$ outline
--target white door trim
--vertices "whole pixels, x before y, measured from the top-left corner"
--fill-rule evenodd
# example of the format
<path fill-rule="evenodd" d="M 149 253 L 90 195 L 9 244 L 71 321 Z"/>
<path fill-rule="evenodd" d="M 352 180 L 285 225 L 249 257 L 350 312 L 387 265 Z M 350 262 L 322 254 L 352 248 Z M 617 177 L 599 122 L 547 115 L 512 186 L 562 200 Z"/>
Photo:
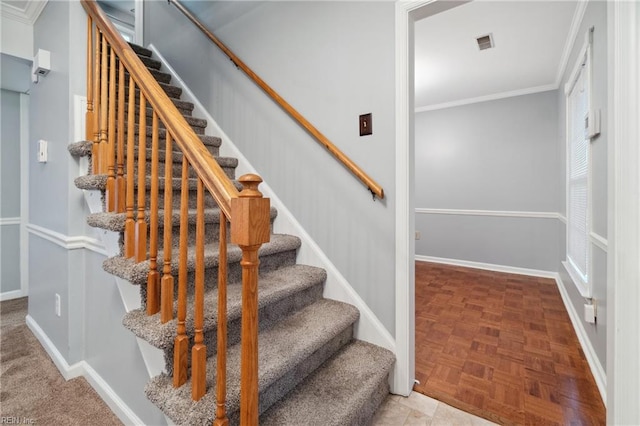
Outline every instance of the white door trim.
<path fill-rule="evenodd" d="M 412 390 L 415 379 L 415 242 L 413 237 L 415 232 L 414 183 L 414 144 L 413 123 L 415 111 L 414 98 L 414 73 L 413 69 L 414 59 L 414 43 L 413 34 L 415 21 L 465 3 L 470 0 L 417 0 L 413 1 L 397 0 L 395 14 L 396 32 L 395 36 L 396 58 L 396 164 L 396 251 L 395 255 L 396 301 L 395 331 L 396 345 L 396 364 L 392 381 L 392 392 L 407 396 Z"/>
<path fill-rule="evenodd" d="M 144 0 L 135 0 L 134 7 L 135 7 L 134 14 L 134 29 L 135 33 L 134 38 L 134 43 L 144 47 Z"/>
<path fill-rule="evenodd" d="M 640 312 L 638 308 L 640 301 L 640 222 L 640 199 L 640 150 L 638 143 L 640 136 L 640 47 L 640 6 L 635 2 L 612 1 L 607 3 L 608 51 L 608 126 L 609 130 L 608 145 L 609 200 L 608 221 L 607 334 L 607 424 L 640 424 L 640 406 L 637 401 L 640 394 Z"/>
<path fill-rule="evenodd" d="M 20 274 L 21 290 L 22 296 L 28 296 L 29 292 L 29 254 L 28 243 L 29 237 L 27 227 L 29 216 L 29 114 L 29 106 L 30 96 L 21 92 L 20 97 L 20 190 L 21 194 L 20 203 Z"/>

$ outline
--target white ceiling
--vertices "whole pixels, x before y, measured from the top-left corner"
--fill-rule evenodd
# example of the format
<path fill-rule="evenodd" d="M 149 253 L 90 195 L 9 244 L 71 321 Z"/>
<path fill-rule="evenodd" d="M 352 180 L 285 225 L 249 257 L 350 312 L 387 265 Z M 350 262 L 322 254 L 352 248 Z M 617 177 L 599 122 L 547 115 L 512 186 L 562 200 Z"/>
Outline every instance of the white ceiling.
<path fill-rule="evenodd" d="M 421 111 L 466 103 L 472 100 L 495 98 L 557 88 L 568 52 L 574 39 L 577 25 L 573 23 L 581 2 L 577 0 L 569 1 L 513 0 L 507 1 L 475 0 L 415 22 L 415 102 L 417 111 Z M 477 48 L 476 38 L 490 33 L 494 36 L 495 48 L 481 51 Z"/>

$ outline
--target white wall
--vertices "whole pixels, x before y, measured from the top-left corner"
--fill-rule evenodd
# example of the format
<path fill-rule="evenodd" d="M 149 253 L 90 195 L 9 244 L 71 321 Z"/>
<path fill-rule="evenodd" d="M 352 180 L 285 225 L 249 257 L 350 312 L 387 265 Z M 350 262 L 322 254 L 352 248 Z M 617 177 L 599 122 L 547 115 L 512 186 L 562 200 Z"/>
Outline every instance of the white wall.
<path fill-rule="evenodd" d="M 0 51 L 5 54 L 29 60 L 33 59 L 33 26 L 27 23 L 15 20 L 2 16 Z"/>
<path fill-rule="evenodd" d="M 561 204 L 559 190 L 558 123 L 557 98 L 556 90 L 419 113 L 415 117 L 415 155 L 416 231 L 421 232 L 421 239 L 416 242 L 416 256 L 421 257 L 433 257 L 547 271 L 556 271 L 559 258 L 558 234 L 560 223 L 558 212 Z"/>
<path fill-rule="evenodd" d="M 387 191 L 385 200 L 374 202 L 364 186 L 340 165 L 301 128 L 267 97 L 172 6 L 161 2 L 148 3 L 145 8 L 145 39 L 157 48 L 308 232 L 391 334 L 395 333 L 395 239 L 394 188 L 395 182 L 394 4 L 390 2 L 191 2 L 187 6 L 197 8 L 196 13 L 235 53 L 369 174 Z M 369 112 L 373 113 L 373 136 L 358 137 L 358 115 Z"/>

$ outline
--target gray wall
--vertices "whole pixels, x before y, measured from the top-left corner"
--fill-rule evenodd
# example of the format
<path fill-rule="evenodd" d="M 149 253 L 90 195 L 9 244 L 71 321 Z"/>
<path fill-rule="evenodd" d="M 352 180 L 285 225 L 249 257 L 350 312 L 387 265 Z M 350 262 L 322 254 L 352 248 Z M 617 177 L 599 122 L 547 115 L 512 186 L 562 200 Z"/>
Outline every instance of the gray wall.
<path fill-rule="evenodd" d="M 20 267 L 20 224 L 15 222 L 20 219 L 20 129 L 21 125 L 20 114 L 20 93 L 2 89 L 0 93 L 0 129 L 1 134 L 0 145 L 0 294 L 21 290 Z M 10 223 L 2 223 L 3 220 Z"/>
<path fill-rule="evenodd" d="M 341 149 L 384 187 L 387 199 L 374 202 L 363 186 L 249 80 L 172 6 L 162 2 L 145 3 L 145 39 L 153 43 L 299 221 L 393 336 L 395 332 L 395 208 L 394 204 L 395 162 L 394 2 L 309 2 L 189 2 L 199 17 L 245 62 Z M 373 136 L 358 137 L 358 115 L 369 112 L 373 113 Z"/>
<path fill-rule="evenodd" d="M 579 52 L 583 46 L 585 34 L 590 27 L 594 25 L 592 69 L 592 108 L 601 110 L 601 135 L 591 142 L 591 161 L 592 169 L 591 180 L 592 232 L 606 239 L 608 234 L 607 229 L 607 181 L 608 172 L 607 165 L 608 116 L 607 109 L 607 9 L 606 2 L 592 1 L 587 4 L 586 11 L 578 33 L 578 37 L 571 53 L 567 69 L 563 77 L 561 87 L 563 89 L 576 62 Z M 582 324 L 602 366 L 606 366 L 607 293 L 606 289 L 607 263 L 607 252 L 591 242 L 592 260 L 592 294 L 597 306 L 597 324 L 589 324 L 582 320 Z M 562 265 L 558 265 L 562 281 L 576 311 L 581 318 L 585 301 L 580 295 Z M 561 172 L 562 182 L 566 182 L 566 143 L 564 138 L 565 128 L 565 98 L 563 90 L 558 95 L 560 117 L 560 133 L 563 137 L 560 151 L 563 159 Z M 566 225 L 561 225 L 561 250 L 565 253 Z M 566 209 L 564 203 L 561 207 L 563 214 Z M 565 189 L 564 184 L 561 189 L 563 198 Z"/>
<path fill-rule="evenodd" d="M 34 46 L 51 51 L 51 73 L 30 87 L 29 196 L 31 229 L 37 228 L 38 232 L 32 231 L 29 236 L 29 314 L 44 332 L 69 365 L 85 360 L 145 424 L 165 424 L 164 417 L 144 396 L 144 384 L 149 378 L 138 348 L 135 336 L 122 327 L 123 305 L 113 277 L 104 273 L 101 266 L 105 256 L 69 244 L 69 238 L 95 237 L 92 231 L 87 234 L 86 216 L 88 212 L 82 192 L 74 186 L 73 179 L 78 176 L 79 166 L 77 161 L 68 154 L 67 145 L 74 141 L 74 95 L 85 95 L 86 15 L 79 2 L 48 2 L 34 26 Z M 45 164 L 36 162 L 36 142 L 39 138 L 49 141 L 49 161 Z M 54 310 L 55 293 L 61 296 L 61 317 L 56 316 Z"/>
<path fill-rule="evenodd" d="M 558 153 L 558 108 L 556 90 L 419 113 L 415 117 L 415 161 L 416 209 L 443 209 L 468 211 L 503 212 L 534 212 L 557 213 L 561 204 L 558 177 L 561 162 Z M 548 271 L 556 271 L 559 257 L 559 220 L 555 218 L 501 217 L 479 215 L 416 213 L 416 231 L 421 232 L 421 239 L 416 242 L 416 255 L 429 256 Z"/>

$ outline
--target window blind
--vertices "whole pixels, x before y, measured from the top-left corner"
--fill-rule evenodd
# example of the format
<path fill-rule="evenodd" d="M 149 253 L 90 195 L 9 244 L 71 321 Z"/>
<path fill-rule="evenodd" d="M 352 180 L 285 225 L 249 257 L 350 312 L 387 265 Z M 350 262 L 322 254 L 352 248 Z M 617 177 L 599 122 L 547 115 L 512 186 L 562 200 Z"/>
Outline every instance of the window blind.
<path fill-rule="evenodd" d="M 567 257 L 570 263 L 582 280 L 584 285 L 588 283 L 589 258 L 588 251 L 589 212 L 588 207 L 589 141 L 587 134 L 588 102 L 588 91 L 586 65 L 586 59 L 582 66 L 574 86 L 568 97 L 570 121 L 568 186 L 568 228 Z"/>

